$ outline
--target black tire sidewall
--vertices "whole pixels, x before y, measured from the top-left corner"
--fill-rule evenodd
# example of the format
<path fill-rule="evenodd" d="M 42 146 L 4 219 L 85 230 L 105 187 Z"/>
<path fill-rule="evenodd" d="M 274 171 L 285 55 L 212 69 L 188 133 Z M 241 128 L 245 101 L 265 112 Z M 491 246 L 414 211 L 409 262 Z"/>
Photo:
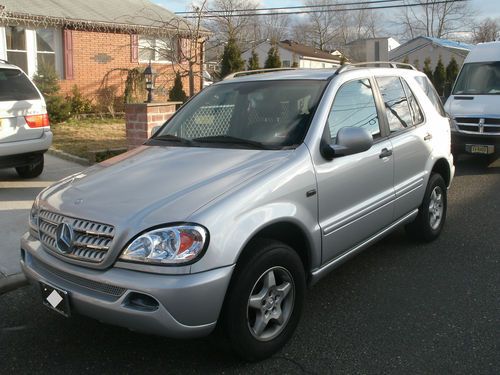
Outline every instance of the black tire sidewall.
<path fill-rule="evenodd" d="M 283 347 L 291 337 L 300 319 L 305 291 L 305 272 L 300 258 L 294 250 L 281 243 L 273 241 L 257 241 L 252 247 L 252 254 L 238 264 L 227 297 L 224 316 L 226 332 L 236 353 L 245 360 L 256 361 L 270 356 Z M 280 266 L 286 269 L 292 277 L 294 285 L 295 299 L 292 313 L 285 328 L 276 338 L 265 342 L 257 340 L 250 331 L 247 320 L 247 309 L 248 299 L 255 284 L 261 275 L 267 270 L 276 266 Z"/>
<path fill-rule="evenodd" d="M 23 178 L 33 178 L 37 177 L 43 172 L 44 166 L 44 155 L 41 155 L 36 161 L 29 165 L 28 165 L 21 167 L 17 167 L 16 170 L 19 176 Z"/>
<path fill-rule="evenodd" d="M 421 215 L 420 220 L 420 229 L 425 240 L 429 241 L 433 240 L 438 237 L 444 225 L 446 219 L 447 207 L 447 192 L 446 185 L 441 175 L 435 173 L 431 175 L 428 183 L 424 198 L 419 215 Z M 439 186 L 441 188 L 443 197 L 443 212 L 439 226 L 435 229 L 432 228 L 430 224 L 429 213 L 429 205 L 431 197 L 432 192 L 434 188 Z"/>

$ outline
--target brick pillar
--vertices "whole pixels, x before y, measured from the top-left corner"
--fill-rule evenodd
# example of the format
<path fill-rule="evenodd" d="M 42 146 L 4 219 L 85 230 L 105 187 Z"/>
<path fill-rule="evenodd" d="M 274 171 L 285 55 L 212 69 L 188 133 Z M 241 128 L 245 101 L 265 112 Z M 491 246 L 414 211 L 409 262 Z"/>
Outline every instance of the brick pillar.
<path fill-rule="evenodd" d="M 141 145 L 151 136 L 151 132 L 154 127 L 161 125 L 175 113 L 176 106 L 183 103 L 179 102 L 166 102 L 164 103 L 150 103 L 126 104 L 125 108 L 126 130 L 128 148 L 131 149 Z"/>

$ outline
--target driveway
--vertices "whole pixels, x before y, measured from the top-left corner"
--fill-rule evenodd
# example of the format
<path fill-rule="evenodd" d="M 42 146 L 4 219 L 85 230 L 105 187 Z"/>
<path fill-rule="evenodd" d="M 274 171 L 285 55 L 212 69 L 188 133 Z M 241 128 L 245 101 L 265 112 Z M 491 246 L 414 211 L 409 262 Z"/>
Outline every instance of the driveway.
<path fill-rule="evenodd" d="M 84 166 L 49 155 L 45 153 L 45 165 L 44 172 L 38 177 L 34 179 L 21 179 L 17 174 L 14 168 L 0 170 L 0 279 L 13 276 L 21 272 L 19 261 L 19 240 L 22 234 L 26 232 L 28 216 L 33 201 L 37 194 L 46 187 L 55 182 L 69 175 L 80 171 L 85 168 Z"/>
<path fill-rule="evenodd" d="M 139 334 L 77 315 L 67 319 L 43 306 L 38 287 L 26 286 L 0 296 L 0 373 L 73 374 L 103 373 L 198 374 L 483 374 L 500 374 L 499 338 L 500 284 L 500 214 L 500 159 L 488 166 L 483 159 L 464 157 L 457 164 L 457 175 L 449 193 L 448 219 L 441 237 L 428 245 L 411 242 L 400 229 L 339 268 L 308 291 L 302 318 L 295 335 L 282 351 L 271 358 L 258 363 L 246 363 L 236 360 L 218 336 L 192 340 L 177 340 Z"/>

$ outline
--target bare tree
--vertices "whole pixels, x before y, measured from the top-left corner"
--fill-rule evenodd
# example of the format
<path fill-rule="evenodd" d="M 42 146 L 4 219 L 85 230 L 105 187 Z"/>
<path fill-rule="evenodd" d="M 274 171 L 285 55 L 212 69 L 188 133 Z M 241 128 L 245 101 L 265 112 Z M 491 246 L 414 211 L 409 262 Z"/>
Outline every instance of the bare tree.
<path fill-rule="evenodd" d="M 471 12 L 466 2 L 455 0 L 451 0 L 447 2 L 443 2 L 439 0 L 404 0 L 404 3 L 408 5 L 418 3 L 418 6 L 409 6 L 405 8 L 400 12 L 399 19 L 402 23 L 402 30 L 403 34 L 408 40 L 421 35 L 432 37 L 443 38 L 450 37 L 452 34 L 467 31 L 471 21 Z"/>
<path fill-rule="evenodd" d="M 183 77 L 188 77 L 189 87 L 189 96 L 193 96 L 195 92 L 195 77 L 201 78 L 202 72 L 201 66 L 204 52 L 203 50 L 209 31 L 203 28 L 202 24 L 203 14 L 206 6 L 207 0 L 203 0 L 200 6 L 192 7 L 197 16 L 188 20 L 178 17 L 167 20 L 158 19 L 159 15 L 151 19 L 157 22 L 161 22 L 165 30 L 171 30 L 160 38 L 155 37 L 147 38 L 142 38 L 139 48 L 140 52 L 144 54 L 142 60 L 156 60 L 159 58 L 164 61 L 170 61 L 170 62 L 175 73 L 179 73 Z"/>
<path fill-rule="evenodd" d="M 258 1 L 252 0 L 212 0 L 208 5 L 207 9 L 215 13 L 211 13 L 209 18 L 205 21 L 206 26 L 214 32 L 214 36 L 216 39 L 220 38 L 225 41 L 232 39 L 238 41 L 247 39 L 248 33 L 252 29 L 253 23 L 252 24 L 253 16 L 239 16 L 235 17 L 236 14 L 240 14 L 242 10 L 253 10 L 257 8 L 259 4 Z"/>
<path fill-rule="evenodd" d="M 290 34 L 290 16 L 286 14 L 277 14 L 275 15 L 259 17 L 258 20 L 260 24 L 256 30 L 260 30 L 261 39 L 267 39 L 274 43 L 286 39 Z M 257 32 L 255 36 L 259 36 Z"/>
<path fill-rule="evenodd" d="M 333 2 L 326 0 L 307 0 L 306 5 L 319 6 L 318 12 L 311 13 L 297 22 L 295 36 L 301 41 L 323 50 L 331 50 L 342 46 L 356 39 L 370 37 L 376 37 L 379 29 L 378 25 L 380 17 L 376 18 L 371 10 L 367 9 L 355 10 L 347 10 L 348 7 L 341 2 Z"/>
<path fill-rule="evenodd" d="M 495 41 L 500 33 L 500 20 L 496 19 L 486 18 L 477 24 L 473 29 L 473 43 L 480 43 L 484 42 Z"/>

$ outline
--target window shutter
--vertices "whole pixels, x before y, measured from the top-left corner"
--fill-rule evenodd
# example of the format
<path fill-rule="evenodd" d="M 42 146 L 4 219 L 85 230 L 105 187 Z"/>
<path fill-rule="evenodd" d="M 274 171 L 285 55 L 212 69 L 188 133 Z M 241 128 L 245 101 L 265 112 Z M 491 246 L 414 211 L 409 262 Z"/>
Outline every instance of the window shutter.
<path fill-rule="evenodd" d="M 131 62 L 133 63 L 137 63 L 138 61 L 138 39 L 139 39 L 137 34 L 132 34 L 131 37 Z"/>
<path fill-rule="evenodd" d="M 74 79 L 73 58 L 73 45 L 72 30 L 64 29 L 63 40 L 64 38 L 64 71 L 66 80 L 70 80 Z"/>
<path fill-rule="evenodd" d="M 190 39 L 182 38 L 178 38 L 178 61 L 182 63 L 188 60 L 190 56 Z"/>

